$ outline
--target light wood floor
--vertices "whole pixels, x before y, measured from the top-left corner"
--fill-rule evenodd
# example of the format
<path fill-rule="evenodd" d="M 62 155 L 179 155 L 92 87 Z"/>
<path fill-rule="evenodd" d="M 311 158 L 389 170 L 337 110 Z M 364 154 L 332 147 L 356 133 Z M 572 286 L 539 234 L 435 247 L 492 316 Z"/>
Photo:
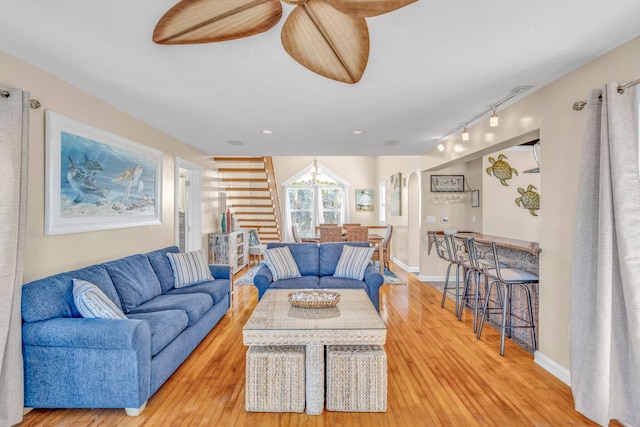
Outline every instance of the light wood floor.
<path fill-rule="evenodd" d="M 414 275 L 408 274 L 408 285 L 384 285 L 381 291 L 381 315 L 388 328 L 386 349 L 388 357 L 388 409 L 386 413 L 347 413 L 325 412 L 321 415 L 262 413 L 246 413 L 244 396 L 246 348 L 242 344 L 242 328 L 257 303 L 257 290 L 252 286 L 237 286 L 234 306 L 185 362 L 149 401 L 146 410 L 138 417 L 127 417 L 123 409 L 64 409 L 54 410 L 36 409 L 26 415 L 21 426 L 214 426 L 218 425 L 249 426 L 560 426 L 588 426 L 595 425 L 575 411 L 569 387 L 535 364 L 532 356 L 509 341 L 504 358 L 499 356 L 499 334 L 491 328 L 486 328 L 481 341 L 477 340 L 471 329 L 470 316 L 463 322 L 458 322 L 453 313 L 453 303 L 449 300 L 444 309 L 440 308 L 441 294 L 434 288 L 418 281 Z M 407 279 L 407 275 L 398 270 L 399 277 Z"/>

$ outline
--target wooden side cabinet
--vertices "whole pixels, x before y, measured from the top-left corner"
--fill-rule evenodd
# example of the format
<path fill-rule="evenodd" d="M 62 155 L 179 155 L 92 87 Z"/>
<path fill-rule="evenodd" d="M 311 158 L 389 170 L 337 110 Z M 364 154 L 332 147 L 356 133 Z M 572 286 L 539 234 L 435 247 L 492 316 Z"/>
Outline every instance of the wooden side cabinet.
<path fill-rule="evenodd" d="M 234 274 L 241 269 L 248 265 L 248 244 L 249 246 L 248 230 L 239 230 L 228 233 L 209 233 L 209 263 L 214 264 L 228 264 L 232 266 L 232 270 Z"/>

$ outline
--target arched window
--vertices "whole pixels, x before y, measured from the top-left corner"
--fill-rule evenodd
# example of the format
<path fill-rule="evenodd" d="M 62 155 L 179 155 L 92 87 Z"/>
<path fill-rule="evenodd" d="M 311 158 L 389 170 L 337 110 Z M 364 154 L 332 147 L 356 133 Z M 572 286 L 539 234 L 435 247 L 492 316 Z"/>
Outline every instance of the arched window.
<path fill-rule="evenodd" d="M 339 225 L 349 221 L 348 183 L 338 176 L 315 161 L 283 184 L 285 199 L 285 240 L 291 241 L 291 226 L 296 224 L 300 234 L 310 236 L 315 235 L 315 228 L 320 224 L 326 223 Z"/>

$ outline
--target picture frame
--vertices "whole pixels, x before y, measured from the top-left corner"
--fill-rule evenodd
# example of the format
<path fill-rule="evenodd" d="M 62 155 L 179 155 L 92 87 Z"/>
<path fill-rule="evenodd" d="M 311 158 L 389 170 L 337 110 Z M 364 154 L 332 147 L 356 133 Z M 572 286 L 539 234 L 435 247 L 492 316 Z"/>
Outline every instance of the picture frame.
<path fill-rule="evenodd" d="M 46 164 L 45 205 L 45 235 L 51 235 L 161 224 L 162 188 L 162 152 L 74 119 L 52 111 L 45 111 Z"/>
<path fill-rule="evenodd" d="M 464 182 L 465 180 L 464 175 L 431 175 L 431 192 L 464 192 Z"/>
<path fill-rule="evenodd" d="M 390 176 L 391 189 L 390 198 L 390 214 L 394 216 L 401 216 L 401 210 L 402 182 L 402 176 L 400 172 L 399 172 Z"/>
<path fill-rule="evenodd" d="M 356 211 L 374 211 L 374 189 L 356 189 L 355 191 Z"/>
<path fill-rule="evenodd" d="M 480 206 L 479 195 L 479 190 L 472 190 L 471 195 L 471 207 L 478 207 Z"/>

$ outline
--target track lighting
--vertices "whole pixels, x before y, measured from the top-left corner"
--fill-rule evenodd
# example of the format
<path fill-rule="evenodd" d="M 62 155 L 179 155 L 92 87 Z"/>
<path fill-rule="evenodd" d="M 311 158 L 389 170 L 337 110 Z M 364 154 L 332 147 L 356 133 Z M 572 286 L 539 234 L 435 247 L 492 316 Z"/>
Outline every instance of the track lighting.
<path fill-rule="evenodd" d="M 468 131 L 466 127 L 467 126 L 465 126 L 463 131 L 461 135 L 462 142 L 463 141 L 468 141 L 470 136 Z"/>
<path fill-rule="evenodd" d="M 486 113 L 492 112 L 489 123 L 491 128 L 498 126 L 498 121 L 497 108 L 506 102 L 531 89 L 533 86 L 517 86 L 509 92 L 509 94 L 491 105 L 488 109 L 484 110 L 470 119 L 464 122 L 464 124 L 460 124 L 439 139 L 443 140 L 450 135 L 456 132 L 461 128 L 464 128 L 461 136 L 463 141 L 469 141 L 469 132 L 465 126 L 475 124 L 477 120 L 486 117 Z"/>
<path fill-rule="evenodd" d="M 499 119 L 495 109 L 494 108 L 493 113 L 490 117 L 490 122 L 489 120 L 490 127 L 497 127 L 499 123 Z"/>
<path fill-rule="evenodd" d="M 437 149 L 441 152 L 443 152 L 445 150 L 445 146 L 441 143 L 437 145 Z"/>

